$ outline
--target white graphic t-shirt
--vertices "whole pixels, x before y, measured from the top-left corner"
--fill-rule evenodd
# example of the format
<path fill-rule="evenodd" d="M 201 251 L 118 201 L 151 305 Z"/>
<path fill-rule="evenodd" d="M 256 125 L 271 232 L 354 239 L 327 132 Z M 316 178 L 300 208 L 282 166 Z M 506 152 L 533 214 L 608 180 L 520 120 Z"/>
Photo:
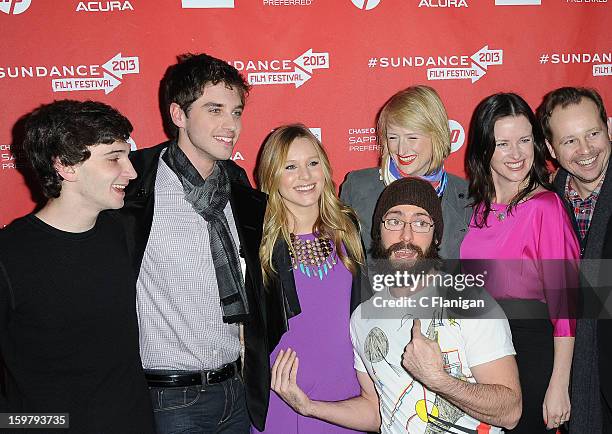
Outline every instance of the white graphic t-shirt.
<path fill-rule="evenodd" d="M 460 434 L 503 433 L 503 429 L 480 422 L 426 388 L 411 377 L 401 364 L 404 348 L 410 342 L 413 323 L 412 314 L 398 315 L 394 318 L 375 318 L 374 314 L 365 319 L 361 313 L 365 310 L 371 312 L 375 297 L 391 298 L 389 291 L 385 290 L 359 306 L 351 316 L 351 335 L 355 356 L 354 368 L 359 371 L 368 373 L 374 383 L 380 399 L 381 433 L 403 433 L 420 434 L 449 433 Z M 461 380 L 476 383 L 469 368 L 515 354 L 508 322 L 501 314 L 497 319 L 454 319 L 442 308 L 431 310 L 429 319 L 421 319 L 421 331 L 423 335 L 438 342 L 443 355 L 445 369 L 452 376 Z"/>

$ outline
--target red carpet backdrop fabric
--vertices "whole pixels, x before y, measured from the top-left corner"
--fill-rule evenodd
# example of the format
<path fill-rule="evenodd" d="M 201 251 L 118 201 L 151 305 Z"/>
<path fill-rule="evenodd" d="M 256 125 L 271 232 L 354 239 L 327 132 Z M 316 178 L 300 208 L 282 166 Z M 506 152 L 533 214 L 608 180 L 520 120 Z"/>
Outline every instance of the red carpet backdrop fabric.
<path fill-rule="evenodd" d="M 176 54 L 205 52 L 228 61 L 245 75 L 253 87 L 245 109 L 243 133 L 232 157 L 252 175 L 259 147 L 270 130 L 283 123 L 303 122 L 320 137 L 332 161 L 335 182 L 339 185 L 348 171 L 377 164 L 378 150 L 373 127 L 377 111 L 394 92 L 413 84 L 427 84 L 437 89 L 446 105 L 451 123 L 453 154 L 447 161 L 447 170 L 463 176 L 463 157 L 469 120 L 475 105 L 487 95 L 501 91 L 518 92 L 535 108 L 546 91 L 565 85 L 597 87 L 612 112 L 611 0 L 126 0 L 110 1 L 44 0 L 0 0 L 0 203 L 0 227 L 33 210 L 34 202 L 16 152 L 20 118 L 41 104 L 63 98 L 100 100 L 118 108 L 134 123 L 133 148 L 149 147 L 165 140 L 159 105 L 159 83 L 167 67 L 176 61 Z"/>

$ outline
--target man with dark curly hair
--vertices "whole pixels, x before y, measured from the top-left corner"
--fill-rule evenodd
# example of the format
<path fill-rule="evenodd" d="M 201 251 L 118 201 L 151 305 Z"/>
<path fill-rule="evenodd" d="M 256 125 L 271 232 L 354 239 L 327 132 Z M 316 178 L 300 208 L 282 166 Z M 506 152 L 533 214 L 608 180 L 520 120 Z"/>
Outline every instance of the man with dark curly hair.
<path fill-rule="evenodd" d="M 153 433 L 153 416 L 138 350 L 138 329 L 135 300 L 135 278 L 130 268 L 126 238 L 120 220 L 111 211 L 123 207 L 126 186 L 137 176 L 128 158 L 130 146 L 127 142 L 133 125 L 113 107 L 98 102 L 63 100 L 41 106 L 28 117 L 25 128 L 24 150 L 39 180 L 47 202 L 40 210 L 16 220 L 0 232 L 0 350 L 6 362 L 8 409 L 9 413 L 66 413 L 70 416 L 64 420 L 74 433 Z M 59 416 L 49 419 L 48 427 L 57 426 L 63 419 Z"/>

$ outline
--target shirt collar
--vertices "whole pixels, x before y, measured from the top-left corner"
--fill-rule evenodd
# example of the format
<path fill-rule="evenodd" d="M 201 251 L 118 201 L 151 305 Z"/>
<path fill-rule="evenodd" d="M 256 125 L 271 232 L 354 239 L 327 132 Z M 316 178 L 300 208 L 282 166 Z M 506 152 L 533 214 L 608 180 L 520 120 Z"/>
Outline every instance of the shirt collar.
<path fill-rule="evenodd" d="M 605 174 L 602 178 L 595 189 L 594 189 L 586 199 L 582 199 L 578 192 L 575 190 L 572 184 L 573 176 L 569 175 L 566 180 L 565 189 L 566 196 L 569 200 L 574 201 L 579 201 L 584 202 L 592 200 L 597 200 L 598 197 L 605 178 Z"/>

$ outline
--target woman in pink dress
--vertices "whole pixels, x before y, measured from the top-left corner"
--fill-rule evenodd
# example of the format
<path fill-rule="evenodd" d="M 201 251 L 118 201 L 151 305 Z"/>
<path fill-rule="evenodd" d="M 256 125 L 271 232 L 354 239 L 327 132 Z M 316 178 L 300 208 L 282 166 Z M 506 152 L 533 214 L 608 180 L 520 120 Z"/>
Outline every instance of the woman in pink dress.
<path fill-rule="evenodd" d="M 295 351 L 303 362 L 296 381 L 310 396 L 320 400 L 337 401 L 359 395 L 360 387 L 353 367 L 354 355 L 350 338 L 349 323 L 351 311 L 361 302 L 361 287 L 368 282 L 361 269 L 365 261 L 355 213 L 337 199 L 329 161 L 318 139 L 303 124 L 281 126 L 269 135 L 262 148 L 258 168 L 258 176 L 261 189 L 269 195 L 260 254 L 268 298 L 281 293 L 286 299 L 287 303 L 272 303 L 273 306 L 287 305 L 287 323 L 268 328 L 286 331 L 279 339 L 269 343 L 271 367 L 280 352 Z M 276 395 L 271 393 L 265 432 L 271 434 L 347 434 L 356 432 L 322 421 L 302 416 L 297 413 Z"/>
<path fill-rule="evenodd" d="M 571 411 L 568 389 L 575 334 L 575 318 L 572 314 L 572 290 L 578 287 L 577 264 L 580 254 L 579 245 L 563 203 L 549 185 L 544 139 L 530 106 L 517 94 L 508 93 L 489 96 L 479 104 L 472 119 L 466 156 L 466 167 L 474 212 L 467 234 L 461 246 L 461 260 L 466 260 L 464 266 L 471 271 L 487 271 L 486 289 L 497 299 L 509 318 L 516 352 L 523 395 L 523 412 L 518 427 L 508 432 L 535 434 L 558 428 L 568 421 Z"/>

